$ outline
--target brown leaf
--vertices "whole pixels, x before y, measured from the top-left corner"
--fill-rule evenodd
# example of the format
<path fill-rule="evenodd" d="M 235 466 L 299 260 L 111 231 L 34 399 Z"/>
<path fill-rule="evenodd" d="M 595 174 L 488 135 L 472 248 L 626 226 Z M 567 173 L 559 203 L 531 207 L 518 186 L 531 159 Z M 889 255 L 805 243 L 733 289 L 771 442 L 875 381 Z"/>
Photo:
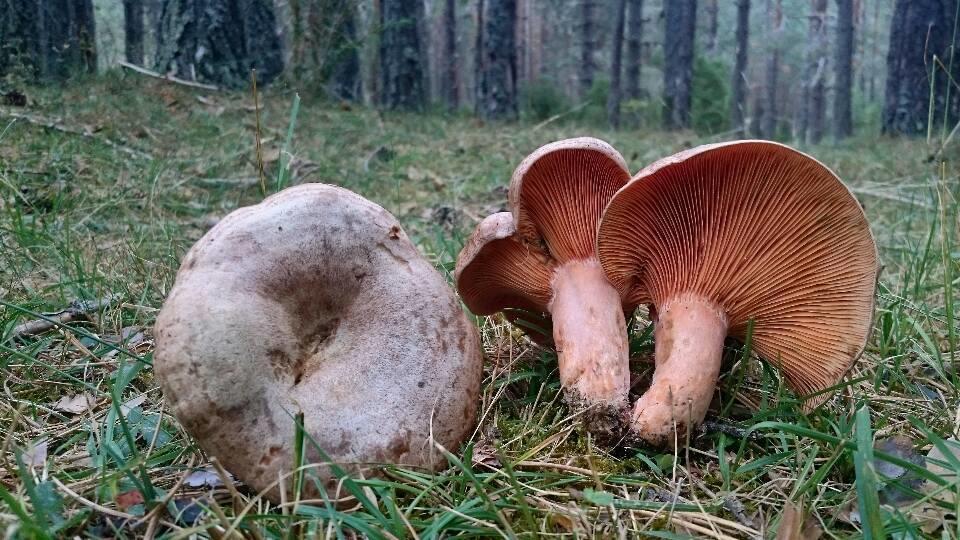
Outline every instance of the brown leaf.
<path fill-rule="evenodd" d="M 203 469 L 199 469 L 192 472 L 186 477 L 184 483 L 190 487 L 213 487 L 223 486 L 223 481 L 214 467 L 208 467 Z"/>
<path fill-rule="evenodd" d="M 281 152 L 279 148 L 273 148 L 262 151 L 262 161 L 266 164 L 278 161 L 280 157 Z"/>
<path fill-rule="evenodd" d="M 954 485 L 945 487 L 928 480 L 921 487 L 921 491 L 931 495 L 951 505 L 955 504 L 958 478 L 957 471 L 950 464 L 950 457 L 960 460 L 960 441 L 955 438 L 950 438 L 943 441 L 952 456 L 949 456 L 943 452 L 935 444 L 929 451 L 926 456 L 925 462 L 927 470 L 936 475 L 946 482 Z"/>
<path fill-rule="evenodd" d="M 46 462 L 48 453 L 48 441 L 44 439 L 35 442 L 25 451 L 22 457 L 25 464 L 29 467 L 43 467 Z"/>
<path fill-rule="evenodd" d="M 51 406 L 56 410 L 73 414 L 81 414 L 93 408 L 95 404 L 95 399 L 87 393 L 82 393 L 72 396 L 64 396 Z"/>
<path fill-rule="evenodd" d="M 792 501 L 788 501 L 784 507 L 782 516 L 779 527 L 777 531 L 776 540 L 817 540 L 822 535 L 822 531 L 814 519 L 809 514 L 804 511 L 802 504 Z"/>
<path fill-rule="evenodd" d="M 562 529 L 563 532 L 572 533 L 575 531 L 576 527 L 575 521 L 569 516 L 561 513 L 548 513 L 548 518 L 552 525 L 557 528 Z"/>
<path fill-rule="evenodd" d="M 124 510 L 135 505 L 144 503 L 144 499 L 141 493 L 137 490 L 132 490 L 121 493 L 117 496 L 115 501 L 118 507 Z"/>
<path fill-rule="evenodd" d="M 413 181 L 420 181 L 426 178 L 427 175 L 424 171 L 413 166 L 409 166 L 406 171 L 407 178 Z"/>

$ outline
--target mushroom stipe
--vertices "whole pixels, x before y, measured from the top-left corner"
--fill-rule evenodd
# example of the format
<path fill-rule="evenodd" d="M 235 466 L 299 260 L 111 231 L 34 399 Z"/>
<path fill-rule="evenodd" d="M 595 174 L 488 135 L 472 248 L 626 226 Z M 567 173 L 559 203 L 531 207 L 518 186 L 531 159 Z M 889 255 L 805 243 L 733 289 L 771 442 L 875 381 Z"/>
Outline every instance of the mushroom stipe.
<path fill-rule="evenodd" d="M 262 203 L 232 212 L 199 240 L 187 254 L 156 323 L 155 370 L 173 412 L 206 453 L 215 456 L 247 485 L 279 501 L 278 476 L 292 471 L 296 412 L 303 411 L 307 440 L 305 462 L 320 465 L 311 469 L 323 482 L 332 480 L 324 455 L 351 473 L 376 473 L 376 464 L 398 464 L 437 470 L 447 462 L 433 444 L 455 449 L 473 431 L 483 365 L 478 336 L 444 278 L 417 251 L 392 214 L 350 191 L 329 185 L 305 184 L 266 198 Z M 316 484 L 308 479 L 303 495 L 317 496 Z"/>
<path fill-rule="evenodd" d="M 624 305 L 619 294 L 605 276 L 596 255 L 596 232 L 603 209 L 617 190 L 625 185 L 630 177 L 623 158 L 607 142 L 585 137 L 549 143 L 528 156 L 517 168 L 510 182 L 509 197 L 511 212 L 494 213 L 481 222 L 458 257 L 455 274 L 457 286 L 465 303 L 475 314 L 488 315 L 511 307 L 542 314 L 546 326 L 551 326 L 565 399 L 572 408 L 581 412 L 593 435 L 608 441 L 620 436 L 621 417 L 628 410 L 629 362 L 624 312 L 631 312 L 635 305 Z"/>

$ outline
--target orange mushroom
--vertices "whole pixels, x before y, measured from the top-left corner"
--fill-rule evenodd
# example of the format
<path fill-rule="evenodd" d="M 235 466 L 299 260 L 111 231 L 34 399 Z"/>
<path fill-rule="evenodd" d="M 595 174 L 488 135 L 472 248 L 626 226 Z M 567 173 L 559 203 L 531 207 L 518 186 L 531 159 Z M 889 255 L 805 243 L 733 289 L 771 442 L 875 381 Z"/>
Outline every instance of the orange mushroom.
<path fill-rule="evenodd" d="M 509 194 L 510 211 L 491 215 L 480 223 L 458 258 L 455 274 L 458 289 L 466 305 L 477 315 L 488 315 L 512 307 L 545 314 L 552 322 L 552 332 L 558 356 L 560 377 L 568 402 L 587 409 L 588 425 L 595 434 L 611 436 L 619 432 L 623 413 L 627 410 L 629 383 L 628 349 L 624 312 L 632 310 L 635 305 L 624 305 L 618 293 L 607 280 L 595 255 L 596 233 L 601 214 L 615 192 L 629 181 L 629 173 L 621 155 L 605 142 L 588 137 L 560 141 L 541 147 L 520 164 L 512 176 Z"/>
<path fill-rule="evenodd" d="M 703 420 L 715 390 L 725 336 L 744 339 L 752 322 L 753 351 L 783 371 L 788 384 L 812 408 L 827 398 L 825 390 L 837 383 L 863 350 L 871 328 L 878 263 L 877 248 L 860 204 L 832 171 L 811 157 L 780 144 L 763 141 L 742 141 L 698 147 L 659 161 L 645 168 L 614 196 L 605 211 L 598 231 L 598 257 L 607 277 L 628 304 L 652 303 L 655 308 L 655 371 L 651 386 L 635 404 L 629 427 L 638 438 L 653 444 L 664 444 Z"/>

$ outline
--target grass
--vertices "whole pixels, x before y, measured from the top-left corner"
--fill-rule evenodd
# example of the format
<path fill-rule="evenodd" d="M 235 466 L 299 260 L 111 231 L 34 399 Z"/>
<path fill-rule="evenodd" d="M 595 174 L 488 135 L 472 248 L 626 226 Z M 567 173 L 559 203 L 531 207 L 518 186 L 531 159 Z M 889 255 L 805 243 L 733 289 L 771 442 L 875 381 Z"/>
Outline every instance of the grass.
<path fill-rule="evenodd" d="M 479 318 L 487 358 L 479 426 L 468 444 L 446 454 L 451 466 L 438 474 L 389 467 L 381 479 L 345 480 L 327 501 L 292 501 L 274 506 L 238 486 L 191 486 L 187 475 L 202 467 L 220 475 L 168 412 L 153 375 L 151 326 L 185 251 L 217 218 L 262 198 L 254 147 L 255 117 L 249 95 L 199 93 L 155 81 L 111 75 L 56 89 L 31 89 L 31 108 L 0 112 L 0 530 L 18 537 L 112 536 L 311 537 L 433 538 L 454 536 L 705 537 L 720 538 L 770 536 L 779 528 L 789 501 L 800 503 L 801 520 L 836 539 L 864 535 L 960 537 L 955 500 L 960 463 L 948 452 L 959 429 L 957 291 L 960 286 L 957 149 L 947 148 L 944 165 L 925 162 L 930 151 L 923 141 L 878 139 L 872 136 L 806 149 L 840 173 L 864 204 L 884 260 L 874 331 L 866 353 L 825 407 L 805 416 L 773 370 L 750 355 L 748 345 L 732 347 L 717 406 L 724 422 L 747 429 L 698 435 L 679 453 L 593 446 L 561 402 L 554 354 L 534 347 L 499 318 Z M 305 97 L 290 141 L 292 93 L 264 91 L 260 123 L 268 190 L 281 162 L 290 164 L 281 182 L 329 181 L 359 192 L 394 213 L 426 255 L 447 275 L 475 221 L 503 207 L 511 169 L 529 152 L 548 141 L 587 133 L 606 139 L 623 152 L 632 170 L 690 144 L 709 141 L 691 134 L 616 132 L 560 122 L 544 125 L 480 124 L 472 118 L 404 115 L 320 105 Z M 82 322 L 34 337 L 10 341 L 13 326 L 81 300 L 115 295 L 122 299 Z M 873 442 L 896 435 L 907 436 L 921 455 L 935 447 L 948 450 L 943 468 L 958 474 L 933 474 L 904 457 L 874 450 Z M 635 372 L 648 371 L 649 329 L 642 319 L 634 328 Z M 920 488 L 880 475 L 879 462 L 897 463 L 928 483 Z M 7 117 L 8 111 L 56 120 L 65 131 Z M 93 398 L 69 413 L 59 400 L 80 394 Z M 893 489 L 912 493 L 897 507 L 885 502 Z M 298 449 L 312 442 L 299 430 Z"/>

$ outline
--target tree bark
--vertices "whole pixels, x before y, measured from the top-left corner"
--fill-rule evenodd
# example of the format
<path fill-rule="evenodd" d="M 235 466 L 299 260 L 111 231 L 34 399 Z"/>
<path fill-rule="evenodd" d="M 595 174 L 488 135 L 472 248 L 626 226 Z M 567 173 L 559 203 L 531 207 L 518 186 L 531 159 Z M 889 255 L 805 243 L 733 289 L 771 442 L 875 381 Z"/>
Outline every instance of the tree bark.
<path fill-rule="evenodd" d="M 359 101 L 363 98 L 358 33 L 358 19 L 356 4 L 353 0 L 288 0 L 291 23 L 291 34 L 289 41 L 290 74 L 299 88 L 322 89 L 328 97 L 339 100 Z"/>
<path fill-rule="evenodd" d="M 951 123 L 956 120 L 958 107 L 957 98 L 960 93 L 951 89 L 949 82 L 950 76 L 933 60 L 936 56 L 944 65 L 948 65 L 957 5 L 956 0 L 897 0 L 891 25 L 887 62 L 887 81 L 884 103 L 882 129 L 885 134 L 921 134 L 942 123 L 944 119 Z M 954 81 L 960 69 L 960 62 L 954 62 Z"/>
<path fill-rule="evenodd" d="M 737 5 L 736 50 L 735 64 L 732 76 L 731 124 L 736 131 L 738 137 L 743 137 L 746 132 L 745 120 L 747 107 L 747 76 L 749 44 L 749 34 L 750 0 L 738 0 Z"/>
<path fill-rule="evenodd" d="M 852 99 L 853 51 L 854 36 L 853 7 L 853 0 L 837 0 L 838 10 L 838 22 L 835 61 L 835 89 L 833 122 L 834 120 L 834 136 L 838 141 L 853 134 L 852 111 L 851 103 Z"/>
<path fill-rule="evenodd" d="M 626 0 L 617 0 L 614 29 L 612 39 L 611 67 L 610 86 L 607 107 L 608 121 L 613 128 L 620 128 L 621 85 L 622 55 L 626 5 Z"/>
<path fill-rule="evenodd" d="M 770 49 L 767 61 L 765 73 L 764 103 L 760 125 L 761 132 L 760 136 L 767 139 L 772 139 L 776 137 L 778 115 L 777 98 L 780 52 L 780 40 L 782 32 L 782 9 L 781 0 L 767 0 L 767 15 L 771 32 Z"/>
<path fill-rule="evenodd" d="M 0 0 L 0 76 L 15 70 L 21 70 L 29 78 L 45 81 L 62 80 L 74 74 L 84 72 L 90 73 L 95 72 L 97 55 L 95 37 L 96 33 L 92 0 Z"/>
<path fill-rule="evenodd" d="M 626 25 L 626 82 L 625 87 L 628 99 L 641 99 L 642 93 L 640 79 L 642 60 L 643 14 L 643 0 L 629 0 L 628 14 L 629 19 Z"/>
<path fill-rule="evenodd" d="M 666 129 L 689 128 L 691 119 L 690 114 L 692 99 L 692 84 L 696 19 L 696 0 L 672 0 L 664 4 L 665 32 L 664 102 L 663 124 Z"/>
<path fill-rule="evenodd" d="M 250 82 L 250 69 L 256 69 L 258 85 L 269 83 L 281 73 L 283 68 L 282 47 L 276 31 L 276 22 L 272 3 L 266 0 L 164 0 L 158 34 L 157 69 L 184 79 L 214 84 L 234 88 L 246 88 Z"/>
<path fill-rule="evenodd" d="M 719 18 L 719 11 L 718 0 L 706 0 L 705 5 L 705 10 L 707 17 L 707 31 L 705 47 L 706 53 L 711 56 L 717 55 L 717 46 Z"/>
<path fill-rule="evenodd" d="M 380 60 L 382 87 L 382 105 L 389 109 L 412 110 L 422 110 L 425 103 L 425 76 L 419 28 L 419 17 L 422 10 L 418 9 L 417 2 L 406 0 L 381 0 L 381 29 Z"/>
<path fill-rule="evenodd" d="M 477 110 L 480 117 L 488 120 L 495 119 L 511 119 L 517 116 L 516 82 L 516 51 L 515 42 L 516 20 L 516 0 L 487 0 L 485 4 L 486 12 L 483 17 L 480 63 L 478 77 L 479 81 Z"/>
<path fill-rule="evenodd" d="M 444 72 L 442 79 L 443 96 L 448 110 L 455 110 L 459 105 L 458 59 L 456 37 L 457 33 L 456 16 L 456 0 L 445 0 L 443 19 L 443 49 L 442 64 Z"/>
<path fill-rule="evenodd" d="M 123 0 L 124 16 L 125 56 L 128 62 L 138 65 L 143 65 L 144 61 L 144 8 L 142 0 Z"/>
<path fill-rule="evenodd" d="M 362 97 L 361 87 L 360 66 L 357 38 L 357 26 L 354 2 L 347 1 L 342 4 L 341 8 L 343 15 L 340 31 L 341 43 L 334 55 L 330 80 L 330 89 L 333 96 L 339 99 L 350 101 L 359 101 Z"/>
<path fill-rule="evenodd" d="M 595 0 L 580 0 L 581 16 L 580 26 L 581 54 L 579 69 L 579 83 L 581 96 L 586 96 L 592 87 L 596 68 L 594 53 L 596 44 Z"/>
<path fill-rule="evenodd" d="M 826 22 L 828 0 L 811 0 L 808 18 L 808 28 L 806 62 L 802 86 L 802 96 L 800 106 L 800 113 L 797 118 L 796 137 L 799 141 L 815 144 L 822 140 L 825 107 L 826 49 L 827 45 Z"/>

